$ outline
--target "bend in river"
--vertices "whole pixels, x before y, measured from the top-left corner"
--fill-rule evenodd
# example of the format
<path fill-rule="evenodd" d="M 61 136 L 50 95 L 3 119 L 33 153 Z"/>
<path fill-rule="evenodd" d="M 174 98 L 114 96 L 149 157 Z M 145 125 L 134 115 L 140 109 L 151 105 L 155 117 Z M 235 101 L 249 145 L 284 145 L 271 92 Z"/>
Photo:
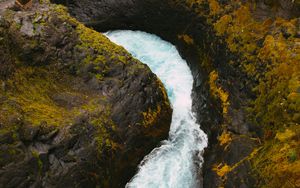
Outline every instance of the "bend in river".
<path fill-rule="evenodd" d="M 133 56 L 149 66 L 152 71 L 161 79 L 166 89 L 173 108 L 173 113 L 168 140 L 163 141 L 160 147 L 155 148 L 151 153 L 146 156 L 140 164 L 137 174 L 127 183 L 126 187 L 131 188 L 186 188 L 201 187 L 201 182 L 199 174 L 203 161 L 202 155 L 204 149 L 207 145 L 207 137 L 196 122 L 196 119 L 192 110 L 192 102 L 191 95 L 193 83 L 191 72 L 185 60 L 181 58 L 175 46 L 165 41 L 154 35 L 139 31 L 115 31 L 106 33 L 107 37 L 111 40 L 127 49 Z"/>

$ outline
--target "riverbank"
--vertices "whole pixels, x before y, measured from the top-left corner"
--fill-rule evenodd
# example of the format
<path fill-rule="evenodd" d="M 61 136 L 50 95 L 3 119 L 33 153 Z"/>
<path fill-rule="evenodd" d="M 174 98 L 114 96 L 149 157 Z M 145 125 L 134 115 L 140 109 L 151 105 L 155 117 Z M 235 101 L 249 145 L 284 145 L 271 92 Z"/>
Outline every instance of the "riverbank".
<path fill-rule="evenodd" d="M 199 122 L 209 136 L 209 146 L 205 153 L 204 176 L 204 187 L 216 187 L 221 186 L 230 187 L 237 186 L 242 187 L 257 186 L 283 187 L 298 186 L 299 168 L 299 105 L 299 20 L 299 2 L 295 1 L 250 2 L 238 1 L 217 1 L 213 0 L 195 1 L 179 1 L 173 0 L 163 1 L 141 1 L 137 0 L 117 2 L 106 1 L 98 2 L 88 0 L 83 3 L 75 0 L 68 2 L 69 12 L 81 21 L 100 31 L 105 31 L 111 29 L 136 29 L 153 33 L 176 45 L 182 55 L 188 62 L 194 77 L 194 91 L 193 96 L 194 106 Z"/>
<path fill-rule="evenodd" d="M 151 72 L 149 68 L 135 59 L 124 49 L 110 42 L 105 36 L 86 27 L 68 15 L 65 9 L 61 6 L 35 3 L 31 10 L 23 11 L 5 10 L 0 16 L 0 148 L 0 187 L 10 188 L 15 187 L 117 187 L 124 186 L 134 174 L 139 162 L 163 139 L 167 138 L 172 112 L 166 92 L 158 78 Z"/>
<path fill-rule="evenodd" d="M 219 1 L 211 0 L 195 1 L 185 0 L 181 1 L 169 0 L 165 1 L 153 0 L 131 0 L 117 1 L 105 0 L 101 1 L 87 0 L 82 1 L 72 0 L 66 1 L 58 0 L 57 3 L 67 3 L 70 13 L 83 23 L 99 31 L 105 31 L 113 29 L 122 29 L 141 30 L 156 34 L 166 40 L 175 44 L 181 54 L 187 61 L 194 77 L 193 96 L 193 108 L 197 115 L 197 119 L 209 137 L 209 146 L 205 153 L 205 161 L 203 173 L 205 187 L 267 187 L 295 187 L 299 186 L 299 100 L 299 14 L 299 1 L 250 2 L 240 1 Z M 41 7 L 42 14 L 37 16 L 31 11 L 8 14 L 6 19 L 12 21 L 7 23 L 1 18 L 1 70 L 2 80 L 15 71 L 14 62 L 24 62 L 40 66 L 42 62 L 48 62 L 59 57 L 58 62 L 77 62 L 82 59 L 81 50 L 68 53 L 74 46 L 70 45 L 70 41 L 78 41 L 78 32 L 71 32 L 78 26 L 73 21 L 64 23 L 64 19 L 53 18 L 48 10 Z M 84 54 L 107 53 L 111 62 L 131 62 L 130 55 L 123 51 L 110 54 L 117 47 L 109 43 L 93 42 L 92 38 L 98 38 L 96 33 L 81 26 L 84 31 L 89 31 L 84 37 L 89 38 L 88 45 L 83 46 Z M 16 113 L 16 118 L 5 117 L 0 124 L 19 126 L 18 121 L 19 107 L 13 100 L 5 101 L 6 105 Z M 88 67 L 79 73 L 91 73 L 91 84 L 97 88 L 98 79 L 102 79 L 102 73 L 96 76 L 99 70 Z M 13 143 L 18 136 L 14 128 L 13 131 L 3 131 L 4 142 Z M 7 48 L 7 44 L 16 45 L 10 41 L 17 41 L 19 35 L 14 35 L 16 30 L 22 36 L 22 51 L 13 47 Z M 135 120 L 138 115 L 130 111 L 125 104 L 122 109 L 116 109 L 114 118 L 123 114 L 124 110 Z M 18 150 L 12 150 L 1 157 L 18 161 L 14 156 L 21 156 Z M 33 166 L 34 178 L 41 164 L 36 156 L 33 163 L 26 163 L 29 167 Z M 33 75 L 38 78 L 51 73 L 52 77 L 56 71 L 45 70 L 38 75 L 26 72 L 26 79 Z M 31 37 L 40 32 L 40 27 L 50 32 L 44 33 L 42 40 L 32 41 Z M 47 114 L 47 121 L 57 123 L 65 119 L 43 112 L 40 114 Z M 106 182 L 93 173 L 86 181 L 101 182 L 104 187 Z M 44 117 L 25 110 L 28 120 Z M 116 79 L 107 79 L 107 89 L 111 90 L 115 84 Z M 133 166 L 137 164 L 137 160 L 129 167 L 120 172 L 126 174 L 135 170 Z M 127 78 L 123 70 L 130 72 L 124 65 L 120 70 L 121 80 Z M 99 176 L 111 180 L 110 172 L 104 171 L 105 176 Z M 66 16 L 64 9 L 59 8 L 57 14 Z M 12 89 L 6 83 L 1 86 L 2 90 Z M 153 82 L 153 88 L 161 87 L 161 83 Z M 123 115 L 119 122 L 127 122 L 128 118 Z M 65 74 L 59 63 L 59 76 Z M 63 36 L 68 36 L 64 39 L 54 34 L 58 31 Z M 73 74 L 78 73 L 70 65 L 69 70 Z M 124 185 L 130 177 L 124 177 L 121 181 Z M 146 97 L 155 93 L 152 89 L 151 93 L 141 94 Z M 62 178 L 61 181 L 71 182 L 77 181 Z M 32 86 L 35 80 L 28 80 L 28 85 Z M 75 165 L 73 158 L 65 159 Z M 53 113 L 62 112 L 51 107 Z M 42 106 L 30 106 L 40 110 Z M 2 150 L 10 151 L 10 145 Z M 51 129 L 47 133 L 57 134 Z M 10 173 L 8 177 L 19 176 Z M 7 31 L 7 26 L 15 29 Z M 78 59 L 69 58 L 78 55 Z M 13 58 L 17 51 L 18 58 Z M 48 29 L 47 23 L 52 23 Z M 30 38 L 29 43 L 23 43 Z M 99 69 L 104 70 L 102 64 Z M 24 81 L 21 74 L 20 81 Z M 41 162 L 45 158 L 41 155 Z M 46 90 L 52 91 L 53 87 Z M 13 165 L 12 172 L 16 169 Z M 131 92 L 130 87 L 126 91 Z M 28 177 L 22 174 L 20 177 Z M 147 111 L 146 107 L 141 109 Z"/>

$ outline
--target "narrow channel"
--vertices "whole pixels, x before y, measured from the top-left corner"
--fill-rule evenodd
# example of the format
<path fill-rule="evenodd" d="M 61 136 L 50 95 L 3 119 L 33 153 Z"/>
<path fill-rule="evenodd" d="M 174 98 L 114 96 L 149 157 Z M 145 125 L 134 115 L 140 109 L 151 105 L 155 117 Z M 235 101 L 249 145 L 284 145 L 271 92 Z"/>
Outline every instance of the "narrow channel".
<path fill-rule="evenodd" d="M 188 188 L 201 187 L 202 182 L 200 176 L 201 167 L 203 162 L 202 154 L 204 149 L 207 145 L 207 135 L 200 129 L 200 125 L 196 123 L 196 119 L 192 109 L 192 100 L 191 96 L 193 83 L 193 78 L 190 70 L 185 60 L 181 58 L 175 46 L 159 38 L 158 36 L 139 31 L 121 31 L 106 32 L 107 37 L 113 42 L 122 46 L 130 52 L 133 56 L 149 66 L 152 71 L 161 79 L 167 91 L 173 109 L 172 122 L 170 127 L 169 136 L 167 140 L 162 141 L 161 146 L 154 149 L 151 153 L 144 157 L 138 168 L 138 172 L 126 185 L 127 188 Z"/>

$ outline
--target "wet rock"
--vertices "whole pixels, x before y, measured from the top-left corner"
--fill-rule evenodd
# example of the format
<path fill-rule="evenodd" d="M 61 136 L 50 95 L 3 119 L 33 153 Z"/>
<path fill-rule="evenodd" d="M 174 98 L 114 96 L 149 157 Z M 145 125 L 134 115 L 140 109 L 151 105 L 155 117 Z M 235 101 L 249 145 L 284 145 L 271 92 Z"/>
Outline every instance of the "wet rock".
<path fill-rule="evenodd" d="M 140 161 L 149 152 L 163 139 L 167 138 L 172 111 L 161 83 L 148 67 L 143 65 L 132 57 L 122 48 L 115 45 L 102 35 L 86 28 L 75 20 L 71 19 L 62 8 L 45 3 L 40 4 L 36 2 L 32 8 L 25 11 L 11 11 L 9 16 L 2 16 L 4 21 L 0 23 L 0 33 L 3 38 L 0 42 L 0 73 L 1 83 L 8 83 L 4 90 L 0 89 L 0 132 L 1 136 L 0 157 L 0 187 L 121 187 L 133 176 Z M 144 125 L 144 117 L 142 113 L 158 107 L 161 109 L 151 124 Z M 151 95 L 151 100 L 146 99 Z"/>
<path fill-rule="evenodd" d="M 229 66 L 226 62 L 236 58 L 229 53 L 224 45 L 218 43 L 218 39 L 211 34 L 206 35 L 203 33 L 212 33 L 211 27 L 205 24 L 205 18 L 196 15 L 180 6 L 184 3 L 178 3 L 179 6 L 173 5 L 174 2 L 168 1 L 170 4 L 159 1 L 124 1 L 120 2 L 110 1 L 75 1 L 53 1 L 56 2 L 66 4 L 70 10 L 71 14 L 81 21 L 101 31 L 113 29 L 137 29 L 156 34 L 170 41 L 176 45 L 182 55 L 188 62 L 194 77 L 193 100 L 193 108 L 197 115 L 202 128 L 209 135 L 209 146 L 206 150 L 204 155 L 205 161 L 203 168 L 203 179 L 204 187 L 218 187 L 224 184 L 223 179 L 213 170 L 213 166 L 218 165 L 221 163 L 226 164 L 233 165 L 239 162 L 249 155 L 258 144 L 250 138 L 254 133 L 259 132 L 259 127 L 253 127 L 247 120 L 246 113 L 243 108 L 246 101 L 243 99 L 252 97 L 250 81 L 245 82 L 245 75 L 235 67 Z M 209 90 L 208 76 L 210 68 L 210 61 L 224 76 L 220 79 L 218 84 L 225 86 L 232 98 L 228 116 L 224 117 L 222 113 L 222 105 L 211 94 Z M 242 164 L 241 166 L 235 169 L 241 173 L 238 179 L 230 174 L 226 178 L 225 185 L 233 185 L 239 187 L 251 186 L 255 181 L 249 173 L 252 166 Z M 218 139 L 224 130 L 230 131 L 234 138 L 232 142 L 225 146 L 221 146 Z M 197 44 L 188 45 L 183 41 L 179 40 L 178 36 L 184 33 L 189 33 Z M 118 115 L 121 111 L 121 106 L 129 104 L 129 101 L 120 101 L 120 106 L 113 108 Z M 206 7 L 200 10 L 205 15 Z M 151 103 L 151 99 L 147 97 L 146 102 Z M 118 119 L 123 116 L 116 116 L 112 118 Z M 231 82 L 233 85 L 226 85 Z M 104 11 L 95 11 L 99 9 Z M 205 63 L 203 59 L 207 58 Z"/>

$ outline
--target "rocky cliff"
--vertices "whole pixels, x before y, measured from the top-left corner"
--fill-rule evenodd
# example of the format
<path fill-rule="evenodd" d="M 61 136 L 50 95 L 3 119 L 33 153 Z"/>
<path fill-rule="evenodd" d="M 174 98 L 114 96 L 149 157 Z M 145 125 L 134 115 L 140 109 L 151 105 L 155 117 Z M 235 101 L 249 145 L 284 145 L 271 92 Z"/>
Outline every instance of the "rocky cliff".
<path fill-rule="evenodd" d="M 2 185 L 14 186 L 14 181 L 25 185 L 40 185 L 93 186 L 99 184 L 105 187 L 117 187 L 130 178 L 124 173 L 134 171 L 134 167 L 147 151 L 143 148 L 146 143 L 151 148 L 158 139 L 166 135 L 166 122 L 170 121 L 167 100 L 160 83 L 146 67 L 137 62 L 121 48 L 110 43 L 105 37 L 85 27 L 65 14 L 64 9 L 40 4 L 36 9 L 23 12 L 8 11 L 1 15 L 1 104 L 1 174 L 0 178 Z M 156 34 L 175 44 L 188 62 L 194 77 L 193 107 L 203 128 L 209 136 L 209 146 L 206 151 L 203 172 L 204 187 L 299 187 L 300 165 L 299 131 L 300 103 L 300 38 L 299 1 L 279 0 L 268 1 L 176 0 L 98 0 L 52 0 L 66 5 L 73 16 L 86 25 L 100 31 L 106 31 L 110 29 L 137 29 Z M 114 179 L 123 173 L 121 180 Z M 145 85 L 132 84 L 141 82 Z"/>
<path fill-rule="evenodd" d="M 71 14 L 84 23 L 100 31 L 111 29 L 137 29 L 154 33 L 174 43 L 188 62 L 192 70 L 195 81 L 193 98 L 195 110 L 202 127 L 209 135 L 209 146 L 205 154 L 205 162 L 203 170 L 204 187 L 299 187 L 300 166 L 299 149 L 300 75 L 300 38 L 299 1 L 238 1 L 206 0 L 137 0 L 113 1 L 71 0 L 67 1 L 57 0 L 56 3 L 63 3 L 68 7 Z"/>
<path fill-rule="evenodd" d="M 166 93 L 161 82 L 150 70 L 147 66 L 134 59 L 125 49 L 110 42 L 105 36 L 85 26 L 69 16 L 64 7 L 50 4 L 46 2 L 42 3 L 34 2 L 33 7 L 23 12 L 16 7 L 1 9 L 0 14 L 0 159 L 0 187 L 122 187 L 133 176 L 137 166 L 144 156 L 148 153 L 163 139 L 167 137 L 172 113 Z"/>

